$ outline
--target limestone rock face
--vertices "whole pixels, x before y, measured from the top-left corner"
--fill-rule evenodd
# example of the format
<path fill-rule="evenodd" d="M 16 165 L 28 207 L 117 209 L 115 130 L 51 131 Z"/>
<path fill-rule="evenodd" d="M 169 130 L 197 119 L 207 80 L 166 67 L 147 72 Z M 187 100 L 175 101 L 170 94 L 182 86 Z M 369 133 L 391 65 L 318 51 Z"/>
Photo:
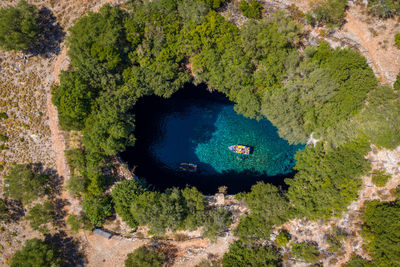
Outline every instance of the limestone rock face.
<path fill-rule="evenodd" d="M 215 193 L 216 205 L 221 206 L 225 205 L 225 197 L 223 193 L 217 193 L 216 195 Z"/>

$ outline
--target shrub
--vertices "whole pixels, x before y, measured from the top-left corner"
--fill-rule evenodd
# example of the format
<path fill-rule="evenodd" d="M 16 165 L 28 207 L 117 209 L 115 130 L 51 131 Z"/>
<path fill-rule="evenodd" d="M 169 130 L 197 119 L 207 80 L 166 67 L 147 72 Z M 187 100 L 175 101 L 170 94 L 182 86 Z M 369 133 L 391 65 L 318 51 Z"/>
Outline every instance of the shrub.
<path fill-rule="evenodd" d="M 128 254 L 126 259 L 125 262 L 125 267 L 159 267 L 163 265 L 163 264 L 166 260 L 166 256 L 163 254 L 145 246 L 141 246 L 133 252 Z"/>
<path fill-rule="evenodd" d="M 51 245 L 46 242 L 36 238 L 26 241 L 22 249 L 14 254 L 11 260 L 10 266 L 13 267 L 43 266 L 60 267 L 63 265 L 59 252 L 54 249 Z"/>
<path fill-rule="evenodd" d="M 16 7 L 4 7 L 0 9 L 0 48 L 7 50 L 25 50 L 32 47 L 37 44 L 38 38 L 39 28 L 36 21 L 38 19 L 38 15 L 37 8 L 34 6 L 29 4 L 24 0 L 20 0 Z"/>
<path fill-rule="evenodd" d="M 372 173 L 372 182 L 378 187 L 384 187 L 388 181 L 391 177 L 391 175 L 386 173 L 384 170 L 374 170 Z"/>

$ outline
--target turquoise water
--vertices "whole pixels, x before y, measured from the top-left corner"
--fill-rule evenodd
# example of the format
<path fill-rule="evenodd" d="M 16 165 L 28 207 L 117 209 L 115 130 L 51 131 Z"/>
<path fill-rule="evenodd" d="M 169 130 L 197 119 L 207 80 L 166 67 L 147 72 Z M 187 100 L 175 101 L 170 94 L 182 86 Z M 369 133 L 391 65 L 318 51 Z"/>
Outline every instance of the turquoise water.
<path fill-rule="evenodd" d="M 250 190 L 251 186 L 260 181 L 271 183 L 275 185 L 285 187 L 284 178 L 293 177 L 294 173 L 292 168 L 295 164 L 294 153 L 303 146 L 291 146 L 283 139 L 279 138 L 276 128 L 266 119 L 258 121 L 236 114 L 233 108 L 233 104 L 223 95 L 219 93 L 209 93 L 204 86 L 194 86 L 189 84 L 168 99 L 152 96 L 143 97 L 137 102 L 133 111 L 135 115 L 135 130 L 136 144 L 120 155 L 135 171 L 138 176 L 145 179 L 152 188 L 159 190 L 164 190 L 171 187 L 195 186 L 205 194 L 214 194 L 221 185 L 228 186 L 228 193 L 233 194 Z M 231 152 L 228 147 L 235 144 L 249 145 L 254 148 L 252 155 L 241 155 Z M 179 168 L 181 163 L 194 163 L 198 165 L 198 171 L 194 173 L 184 172 Z"/>
<path fill-rule="evenodd" d="M 273 176 L 291 173 L 295 163 L 294 154 L 303 146 L 299 145 L 295 146 L 289 145 L 287 141 L 280 138 L 275 127 L 266 119 L 259 120 L 249 119 L 237 114 L 230 103 L 213 103 L 209 105 L 202 103 L 194 104 L 184 109 L 174 110 L 160 117 L 160 136 L 151 147 L 151 151 L 154 157 L 166 167 L 173 170 L 179 170 L 180 163 L 185 162 L 195 163 L 199 165 L 199 172 L 210 173 L 243 172 L 248 171 L 260 175 Z M 241 155 L 231 152 L 228 147 L 235 144 L 241 144 L 254 147 L 252 155 Z"/>

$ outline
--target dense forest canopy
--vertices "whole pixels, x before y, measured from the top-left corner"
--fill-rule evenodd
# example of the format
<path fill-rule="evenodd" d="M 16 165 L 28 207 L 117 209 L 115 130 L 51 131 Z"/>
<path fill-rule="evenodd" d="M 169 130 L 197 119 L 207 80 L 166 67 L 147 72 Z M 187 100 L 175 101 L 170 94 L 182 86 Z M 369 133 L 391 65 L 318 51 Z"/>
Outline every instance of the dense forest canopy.
<path fill-rule="evenodd" d="M 0 48 L 7 50 L 26 50 L 35 46 L 38 42 L 39 37 L 38 12 L 37 8 L 33 5 L 28 4 L 26 0 L 20 0 L 15 8 L 11 6 L 0 8 Z"/>
<path fill-rule="evenodd" d="M 163 192 L 151 191 L 136 181 L 125 181 L 115 186 L 110 196 L 103 192 L 114 182 L 103 170 L 112 156 L 135 144 L 133 106 L 141 96 L 152 95 L 168 98 L 188 82 L 205 83 L 209 88 L 222 92 L 234 103 L 237 112 L 251 118 L 268 118 L 278 129 L 279 135 L 294 144 L 307 142 L 310 137 L 319 140 L 316 146 L 308 146 L 297 154 L 296 176 L 292 179 L 285 179 L 290 188 L 285 192 L 269 184 L 257 183 L 250 192 L 237 195 L 249 205 L 250 215 L 242 218 L 236 230 L 239 241 L 234 243 L 222 262 L 227 266 L 254 263 L 268 265 L 276 265 L 277 257 L 274 248 L 263 245 L 269 239 L 273 226 L 279 225 L 292 218 L 326 219 L 332 216 L 339 216 L 356 197 L 361 184 L 360 177 L 370 170 L 369 162 L 365 158 L 372 144 L 385 148 L 395 148 L 400 142 L 400 111 L 398 87 L 380 86 L 365 58 L 353 49 L 332 48 L 322 40 L 317 46 L 308 46 L 301 26 L 289 14 L 278 12 L 260 20 L 250 19 L 239 27 L 228 21 L 217 12 L 223 1 L 158 0 L 154 1 L 130 1 L 124 9 L 105 5 L 99 12 L 86 14 L 71 27 L 68 42 L 71 70 L 61 73 L 60 84 L 53 87 L 53 101 L 58 109 L 61 126 L 67 130 L 81 130 L 83 148 L 69 151 L 67 155 L 73 171 L 72 181 L 69 188 L 75 195 L 84 197 L 83 208 L 92 224 L 101 226 L 114 209 L 132 228 L 146 224 L 153 233 L 164 233 L 166 229 L 194 229 L 202 225 L 204 235 L 213 238 L 230 224 L 230 213 L 223 209 L 209 210 L 205 208 L 203 195 L 194 188 L 173 188 Z M 343 22 L 345 5 L 344 1 L 326 1 L 318 4 L 309 15 L 309 19 L 330 25 L 338 25 Z M 318 254 L 312 244 L 294 244 L 295 257 L 314 262 Z M 379 245 L 371 242 L 370 250 L 379 251 Z M 368 227 L 373 230 L 375 221 L 367 221 Z M 335 6 L 335 12 L 329 13 L 329 6 Z"/>

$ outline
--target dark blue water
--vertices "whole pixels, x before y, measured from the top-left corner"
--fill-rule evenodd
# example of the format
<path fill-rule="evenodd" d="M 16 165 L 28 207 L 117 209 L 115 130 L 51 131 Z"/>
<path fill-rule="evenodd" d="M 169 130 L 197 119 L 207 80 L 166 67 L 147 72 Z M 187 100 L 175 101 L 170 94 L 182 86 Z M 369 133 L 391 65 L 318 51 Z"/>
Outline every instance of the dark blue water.
<path fill-rule="evenodd" d="M 162 99 L 154 96 L 142 98 L 135 106 L 136 126 L 135 134 L 137 139 L 135 147 L 129 149 L 121 155 L 132 167 L 137 166 L 135 170 L 137 175 L 144 178 L 157 189 L 162 190 L 169 187 L 176 186 L 183 187 L 187 185 L 193 185 L 206 194 L 216 193 L 218 186 L 224 185 L 228 187 L 228 193 L 234 193 L 248 191 L 252 184 L 262 180 L 277 185 L 283 185 L 283 178 L 293 176 L 292 168 L 295 164 L 294 155 L 303 146 L 290 146 L 287 141 L 279 137 L 276 129 L 269 121 L 264 119 L 259 121 L 247 118 L 234 112 L 233 103 L 218 93 L 210 93 L 203 88 L 190 85 L 178 92 L 169 99 Z M 235 144 L 244 144 L 254 148 L 252 155 L 239 155 L 231 152 L 228 147 Z M 182 162 L 198 164 L 198 171 L 194 173 L 183 172 L 179 167 Z"/>

